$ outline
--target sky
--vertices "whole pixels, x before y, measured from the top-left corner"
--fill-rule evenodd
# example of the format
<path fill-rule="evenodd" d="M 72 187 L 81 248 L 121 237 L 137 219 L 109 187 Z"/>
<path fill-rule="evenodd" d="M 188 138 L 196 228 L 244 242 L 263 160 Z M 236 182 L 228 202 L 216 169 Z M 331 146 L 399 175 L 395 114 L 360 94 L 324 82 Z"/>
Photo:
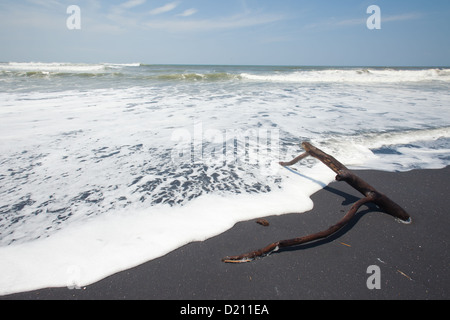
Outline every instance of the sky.
<path fill-rule="evenodd" d="M 450 66 L 450 0 L 341 0 L 318 0 L 312 1 L 290 0 L 113 0 L 1 0 L 0 5 L 0 62 L 44 62 L 182 64 L 355 66 Z M 379 22 L 380 29 L 368 28 L 367 21 Z M 380 10 L 379 17 L 374 10 L 368 13 L 368 8 L 375 4 Z M 77 6 L 79 13 L 69 9 L 73 5 Z"/>

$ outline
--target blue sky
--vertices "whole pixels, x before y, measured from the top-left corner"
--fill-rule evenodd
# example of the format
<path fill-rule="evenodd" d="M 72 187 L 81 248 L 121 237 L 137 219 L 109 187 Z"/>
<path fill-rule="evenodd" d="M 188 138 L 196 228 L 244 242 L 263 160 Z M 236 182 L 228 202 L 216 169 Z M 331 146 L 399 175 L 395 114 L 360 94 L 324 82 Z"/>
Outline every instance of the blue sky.
<path fill-rule="evenodd" d="M 450 66 L 450 0 L 445 0 L 367 0 L 319 0 L 313 1 L 291 0 L 117 0 L 110 1 L 96 0 L 1 0 L 0 5 L 0 61 L 80 62 L 91 63 L 99 62 L 165 64 L 241 64 L 264 65 L 419 66 Z M 366 22 L 371 15 L 366 12 L 369 5 L 377 5 L 381 10 L 381 30 L 368 30 Z M 68 30 L 66 23 L 70 15 L 66 10 L 71 4 L 80 7 L 80 30 Z"/>

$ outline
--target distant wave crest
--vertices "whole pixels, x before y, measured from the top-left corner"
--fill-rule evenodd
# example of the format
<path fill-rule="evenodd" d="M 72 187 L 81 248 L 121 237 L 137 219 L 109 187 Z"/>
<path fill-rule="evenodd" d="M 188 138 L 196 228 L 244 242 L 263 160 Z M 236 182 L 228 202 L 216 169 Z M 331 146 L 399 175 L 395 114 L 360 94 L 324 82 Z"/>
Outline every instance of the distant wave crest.
<path fill-rule="evenodd" d="M 450 83 L 450 68 L 382 68 L 368 67 L 350 68 L 328 67 L 261 67 L 226 69 L 221 66 L 214 68 L 207 68 L 203 66 L 172 66 L 150 65 L 139 63 L 125 63 L 121 64 L 113 63 L 86 64 L 80 63 L 48 63 L 34 62 L 24 63 L 10 62 L 8 63 L 0 63 L 0 76 L 5 77 L 62 77 L 67 76 L 74 77 L 97 77 L 106 75 L 110 77 L 123 76 L 136 80 L 170 81 L 181 81 L 192 82 L 201 81 L 205 82 L 214 81 L 235 81 L 297 83 L 333 83 L 370 84 L 385 83 L 389 84 L 402 83 L 416 83 L 429 82 Z"/>
<path fill-rule="evenodd" d="M 51 63 L 33 62 L 25 63 L 19 62 L 0 63 L 0 71 L 5 74 L 6 73 L 17 75 L 25 75 L 30 76 L 43 75 L 50 76 L 48 75 L 81 74 L 95 74 L 107 72 L 109 70 L 115 70 L 122 69 L 125 67 L 139 67 L 141 63 L 123 64 L 112 64 L 107 63 L 97 64 L 86 64 L 78 63 L 80 64 L 68 63 Z"/>
<path fill-rule="evenodd" d="M 243 80 L 270 82 L 287 82 L 310 83 L 391 83 L 437 81 L 450 82 L 450 69 L 441 69 L 437 68 L 431 69 L 403 69 L 381 68 L 359 68 L 357 69 L 335 69 L 313 70 L 302 70 L 290 72 L 284 72 L 265 74 L 260 74 L 242 73 L 241 76 Z"/>
<path fill-rule="evenodd" d="M 162 80 L 176 80 L 197 81 L 209 81 L 232 80 L 240 80 L 242 76 L 223 72 L 218 73 L 183 73 L 169 74 L 165 74 L 157 76 L 157 79 Z"/>

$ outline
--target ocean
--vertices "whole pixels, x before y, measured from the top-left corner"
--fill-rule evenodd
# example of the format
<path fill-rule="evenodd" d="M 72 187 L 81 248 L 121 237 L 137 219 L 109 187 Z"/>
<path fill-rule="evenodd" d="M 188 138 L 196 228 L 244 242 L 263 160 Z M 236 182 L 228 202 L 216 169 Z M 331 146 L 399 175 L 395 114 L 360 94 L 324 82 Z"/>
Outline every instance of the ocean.
<path fill-rule="evenodd" d="M 334 173 L 316 159 L 307 159 L 288 170 L 279 166 L 277 162 L 289 160 L 302 153 L 300 142 L 308 141 L 332 155 L 352 169 L 373 169 L 389 171 L 405 171 L 424 168 L 442 168 L 450 164 L 450 68 L 434 68 L 251 66 L 161 65 L 130 64 L 20 63 L 0 63 L 0 295 L 48 287 L 80 288 L 118 272 L 162 256 L 188 243 L 208 239 L 231 228 L 238 222 L 265 216 L 307 211 L 313 207 L 310 196 L 334 180 Z"/>

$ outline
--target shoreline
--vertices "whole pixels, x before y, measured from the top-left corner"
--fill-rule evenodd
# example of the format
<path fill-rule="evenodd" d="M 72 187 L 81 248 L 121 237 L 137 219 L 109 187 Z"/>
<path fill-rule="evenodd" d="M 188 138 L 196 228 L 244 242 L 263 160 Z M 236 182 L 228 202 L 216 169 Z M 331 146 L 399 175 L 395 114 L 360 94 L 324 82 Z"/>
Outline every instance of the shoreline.
<path fill-rule="evenodd" d="M 450 166 L 443 169 L 424 169 L 398 173 L 369 170 L 353 170 L 356 174 L 404 208 L 412 216 L 412 223 L 408 225 L 400 223 L 371 204 L 362 207 L 355 218 L 340 231 L 326 239 L 296 247 L 283 249 L 267 257 L 243 264 L 227 264 L 220 261 L 223 257 L 255 250 L 275 241 L 311 234 L 325 229 L 337 222 L 349 209 L 352 203 L 362 196 L 344 182 L 333 182 L 312 196 L 314 208 L 306 213 L 265 217 L 271 226 L 263 227 L 252 220 L 239 223 L 226 232 L 202 242 L 190 243 L 164 256 L 131 269 L 120 272 L 81 289 L 53 288 L 1 296 L 0 300 L 38 300 L 42 299 L 63 300 L 115 299 L 162 300 L 321 300 L 346 299 L 350 300 L 395 299 L 450 299 L 449 253 L 450 237 L 448 233 L 450 200 L 448 196 L 450 189 Z M 367 286 L 368 270 L 372 265 L 380 268 L 380 289 L 370 290 Z"/>

